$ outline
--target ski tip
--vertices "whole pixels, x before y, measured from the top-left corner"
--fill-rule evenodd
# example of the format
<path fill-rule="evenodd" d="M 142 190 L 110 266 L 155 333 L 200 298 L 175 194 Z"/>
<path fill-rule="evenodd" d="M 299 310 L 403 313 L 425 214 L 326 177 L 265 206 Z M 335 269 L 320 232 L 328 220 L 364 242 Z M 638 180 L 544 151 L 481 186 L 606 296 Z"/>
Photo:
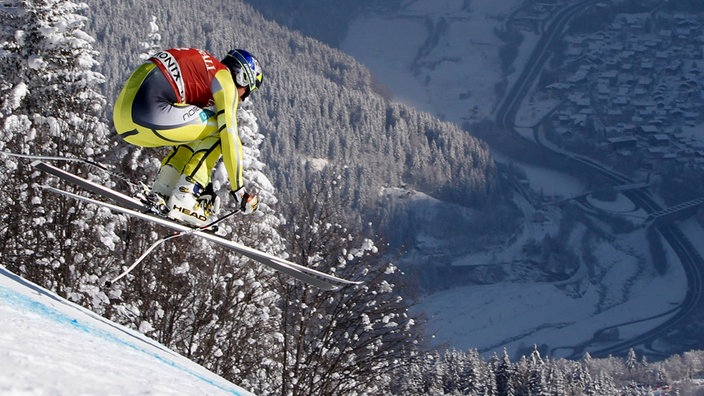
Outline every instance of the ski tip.
<path fill-rule="evenodd" d="M 330 291 L 334 292 L 342 290 L 348 287 L 352 286 L 352 287 L 361 285 L 364 282 L 360 281 L 352 281 L 341 279 L 334 284 L 330 283 L 325 287 L 319 286 L 318 287 L 326 291 Z"/>

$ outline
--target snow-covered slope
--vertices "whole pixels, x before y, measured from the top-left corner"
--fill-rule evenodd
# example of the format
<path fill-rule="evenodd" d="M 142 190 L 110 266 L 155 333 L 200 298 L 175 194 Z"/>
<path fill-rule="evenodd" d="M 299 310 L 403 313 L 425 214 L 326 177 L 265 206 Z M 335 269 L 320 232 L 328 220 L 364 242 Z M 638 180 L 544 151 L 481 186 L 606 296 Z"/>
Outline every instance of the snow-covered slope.
<path fill-rule="evenodd" d="M 502 1 L 480 0 L 468 2 L 453 0 L 413 0 L 404 2 L 398 10 L 388 11 L 384 6 L 376 10 L 372 9 L 352 20 L 340 48 L 368 67 L 381 83 L 389 87 L 394 95 L 394 99 L 431 113 L 452 122 L 475 121 L 491 115 L 497 103 L 496 84 L 503 79 L 499 50 L 503 43 L 494 32 L 503 29 L 506 20 L 514 10 L 522 4 L 523 0 L 510 0 Z M 518 69 L 530 52 L 535 36 L 524 31 L 524 42 L 514 63 Z"/>
<path fill-rule="evenodd" d="M 125 395 L 249 395 L 250 393 L 218 376 L 139 333 L 109 321 L 38 286 L 19 277 L 0 266 L 0 395 L 96 395 L 100 394 Z"/>

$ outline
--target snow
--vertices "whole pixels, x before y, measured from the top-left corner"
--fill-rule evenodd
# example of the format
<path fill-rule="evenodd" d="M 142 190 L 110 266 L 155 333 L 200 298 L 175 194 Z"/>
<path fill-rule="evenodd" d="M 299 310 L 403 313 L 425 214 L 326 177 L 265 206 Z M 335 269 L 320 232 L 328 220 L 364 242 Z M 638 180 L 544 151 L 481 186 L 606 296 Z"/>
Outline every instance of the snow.
<path fill-rule="evenodd" d="M 352 21 L 340 48 L 349 53 L 371 70 L 379 81 L 393 90 L 395 100 L 435 114 L 455 122 L 489 116 L 497 103 L 495 84 L 502 79 L 498 48 L 504 43 L 493 33 L 494 29 L 501 29 L 506 16 L 514 9 L 521 4 L 522 0 L 497 1 L 483 0 L 468 2 L 457 0 L 417 0 L 404 2 L 402 10 L 390 15 L 379 13 L 367 13 Z M 530 51 L 524 51 L 522 46 L 515 64 L 523 63 Z M 532 42 L 535 38 L 526 33 L 524 42 Z M 462 8 L 469 2 L 469 9 Z"/>
<path fill-rule="evenodd" d="M 640 334 L 670 318 L 672 308 L 684 298 L 686 291 L 686 280 L 683 270 L 677 261 L 674 252 L 668 250 L 668 257 L 673 258 L 666 275 L 659 275 L 653 270 L 642 242 L 645 238 L 644 230 L 640 229 L 630 235 L 619 238 L 617 244 L 599 243 L 592 253 L 599 258 L 598 270 L 602 278 L 597 282 L 590 281 L 584 263 L 569 280 L 558 282 L 505 282 L 488 285 L 471 285 L 431 294 L 421 302 L 419 309 L 430 315 L 430 327 L 435 336 L 435 345 L 450 345 L 459 349 L 477 348 L 482 352 L 501 352 L 504 348 L 514 353 L 535 344 L 548 346 L 553 356 L 569 356 L 581 343 L 589 343 L 597 330 L 617 325 L 622 339 L 630 335 Z M 529 237 L 539 237 L 539 229 L 529 225 L 516 243 L 491 257 L 498 261 L 508 261 L 520 255 L 516 248 Z M 489 254 L 483 253 L 457 259 L 454 265 L 468 265 L 487 262 Z M 630 201 L 620 198 L 605 205 L 611 211 L 618 210 L 617 203 L 623 204 L 622 210 L 629 211 L 633 209 Z M 694 241 L 704 233 L 693 223 L 688 230 Z M 549 225 L 541 229 L 546 232 L 554 231 Z M 506 252 L 508 257 L 501 257 L 501 252 Z M 592 200 L 597 205 L 602 201 Z"/>
<path fill-rule="evenodd" d="M 9 97 L 7 103 L 10 109 L 14 109 L 18 108 L 23 100 L 27 94 L 27 86 L 24 82 L 20 82 L 13 88 Z"/>
<path fill-rule="evenodd" d="M 319 172 L 325 169 L 329 163 L 329 159 L 319 158 L 307 158 L 302 160 L 302 163 L 306 164 L 311 167 L 309 168 L 314 171 Z"/>
<path fill-rule="evenodd" d="M 542 191 L 547 195 L 557 195 L 565 197 L 570 197 L 575 196 L 584 192 L 584 186 L 573 177 L 550 169 L 525 164 L 521 164 L 521 167 L 525 172 L 531 184 L 531 188 L 537 191 Z"/>
<path fill-rule="evenodd" d="M 692 127 L 683 127 L 682 134 L 683 138 L 686 138 L 698 142 L 700 149 L 704 148 L 704 124 L 700 124 Z"/>
<path fill-rule="evenodd" d="M 485 353 L 501 352 L 505 347 L 510 353 L 518 353 L 535 344 L 548 346 L 551 354 L 558 357 L 568 357 L 583 345 L 600 346 L 599 342 L 592 339 L 597 331 L 617 325 L 620 339 L 640 334 L 666 321 L 672 314 L 672 308 L 682 300 L 686 293 L 686 277 L 677 257 L 667 244 L 669 261 L 668 270 L 664 275 L 655 274 L 646 243 L 645 229 L 638 228 L 633 232 L 619 236 L 613 241 L 600 241 L 594 245 L 592 252 L 599 262 L 591 270 L 599 275 L 599 279 L 591 279 L 585 264 L 581 263 L 570 279 L 558 282 L 503 282 L 487 285 L 469 285 L 427 295 L 420 303 L 418 309 L 430 316 L 429 324 L 436 345 L 448 345 L 460 349 L 476 348 Z M 522 247 L 528 239 L 542 240 L 544 235 L 557 235 L 559 216 L 548 206 L 544 206 L 546 220 L 540 223 L 526 221 L 513 243 L 454 258 L 452 266 L 471 266 L 492 263 L 503 264 L 525 259 Z M 541 167 L 521 165 L 533 191 L 543 191 L 545 196 L 572 197 L 585 193 L 585 187 L 572 177 Z M 620 192 L 613 201 L 603 201 L 588 195 L 584 200 L 597 209 L 630 219 L 638 227 L 647 215 Z M 704 230 L 691 220 L 684 231 L 693 240 L 704 238 Z M 517 198 L 517 203 L 527 215 L 535 210 L 527 203 Z M 572 236 L 573 244 L 578 247 L 582 232 Z"/>
<path fill-rule="evenodd" d="M 684 289 L 662 287 L 669 282 L 679 283 L 678 275 L 670 275 L 663 278 L 651 278 L 651 282 L 641 282 L 628 301 L 600 312 L 595 310 L 599 297 L 596 290 L 591 290 L 577 298 L 565 298 L 564 292 L 553 285 L 544 283 L 469 286 L 435 294 L 425 304 L 426 309 L 433 313 L 434 323 L 443 323 L 436 327 L 436 344 L 445 344 L 451 341 L 453 346 L 459 349 L 480 348 L 481 352 L 499 352 L 505 348 L 511 352 L 535 345 L 548 345 L 553 356 L 567 356 L 576 351 L 575 347 L 591 340 L 596 331 L 617 324 L 622 324 L 620 335 L 624 339 L 631 335 L 636 335 L 668 319 L 668 315 L 657 316 L 671 310 L 672 305 L 680 301 L 684 295 Z M 659 296 L 652 292 L 653 287 L 663 290 L 672 290 L 667 295 Z M 628 324 L 634 320 L 639 323 Z"/>
<path fill-rule="evenodd" d="M 30 68 L 35 70 L 39 70 L 43 69 L 46 65 L 46 63 L 41 56 L 37 55 L 30 55 L 28 58 L 28 64 Z"/>
<path fill-rule="evenodd" d="M 139 333 L 105 319 L 19 277 L 0 267 L 0 366 L 0 395 L 66 395 L 95 394 L 116 395 L 120 394 L 139 395 L 246 395 L 251 394 Z"/>

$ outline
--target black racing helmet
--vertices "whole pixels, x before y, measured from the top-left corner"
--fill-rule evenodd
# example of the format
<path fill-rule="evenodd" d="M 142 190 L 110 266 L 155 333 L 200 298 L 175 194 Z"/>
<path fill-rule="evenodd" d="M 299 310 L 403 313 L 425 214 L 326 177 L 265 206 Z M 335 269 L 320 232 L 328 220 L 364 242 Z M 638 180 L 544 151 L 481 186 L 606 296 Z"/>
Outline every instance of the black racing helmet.
<path fill-rule="evenodd" d="M 258 60 L 247 51 L 240 49 L 235 49 L 228 52 L 225 58 L 221 61 L 230 71 L 234 81 L 237 86 L 247 88 L 243 98 L 245 98 L 253 91 L 260 87 L 263 79 L 263 75 Z"/>

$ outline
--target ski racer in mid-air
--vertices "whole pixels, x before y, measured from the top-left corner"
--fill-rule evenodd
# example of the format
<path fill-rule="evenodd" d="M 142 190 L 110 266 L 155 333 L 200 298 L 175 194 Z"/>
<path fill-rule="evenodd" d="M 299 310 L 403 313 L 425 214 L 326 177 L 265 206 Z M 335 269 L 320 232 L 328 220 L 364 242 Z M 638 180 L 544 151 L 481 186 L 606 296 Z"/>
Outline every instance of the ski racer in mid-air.
<path fill-rule="evenodd" d="M 258 60 L 245 50 L 237 49 L 228 52 L 224 59 L 218 60 L 206 51 L 193 48 L 172 48 L 155 54 L 133 72 L 122 89 L 116 101 L 113 114 L 114 124 L 119 135 L 128 143 L 143 147 L 173 147 L 164 159 L 148 198 L 149 204 L 157 208 L 169 217 L 193 226 L 203 226 L 217 210 L 219 201 L 212 188 L 211 178 L 213 169 L 219 159 L 223 160 L 235 201 L 244 214 L 253 213 L 258 207 L 258 198 L 247 193 L 243 184 L 242 169 L 242 148 L 237 125 L 237 105 L 261 85 L 263 76 Z"/>

